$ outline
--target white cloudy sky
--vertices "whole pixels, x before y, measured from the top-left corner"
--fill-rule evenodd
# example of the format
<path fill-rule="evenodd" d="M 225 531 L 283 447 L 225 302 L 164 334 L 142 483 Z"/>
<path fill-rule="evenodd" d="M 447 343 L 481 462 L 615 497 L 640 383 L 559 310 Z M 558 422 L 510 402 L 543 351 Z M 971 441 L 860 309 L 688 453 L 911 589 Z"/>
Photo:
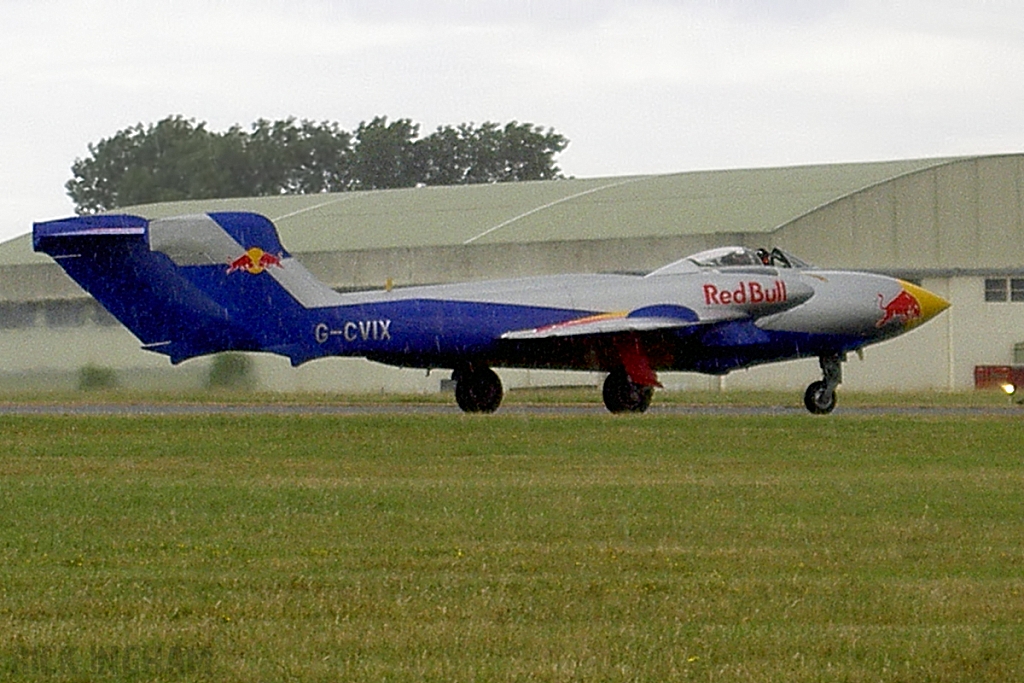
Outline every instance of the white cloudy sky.
<path fill-rule="evenodd" d="M 74 213 L 64 189 L 74 159 L 88 155 L 87 145 L 135 123 L 153 123 L 173 113 L 205 122 L 214 130 L 287 116 L 336 121 L 348 130 L 377 115 L 414 120 L 425 134 L 442 124 L 520 121 L 553 127 L 572 141 L 558 161 L 564 173 L 579 177 L 1021 151 L 1024 147 L 1024 3 L 1008 0 L 449 0 L 225 0 L 97 1 L 0 0 L 0 240 L 30 231 L 32 222 Z"/>

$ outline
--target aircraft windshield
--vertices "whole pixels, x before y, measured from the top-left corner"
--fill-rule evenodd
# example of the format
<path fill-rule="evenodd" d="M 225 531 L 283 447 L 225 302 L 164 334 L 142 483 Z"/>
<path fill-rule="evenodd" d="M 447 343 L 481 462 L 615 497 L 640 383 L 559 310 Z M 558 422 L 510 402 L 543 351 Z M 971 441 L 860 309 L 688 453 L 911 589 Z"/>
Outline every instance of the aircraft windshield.
<path fill-rule="evenodd" d="M 787 251 L 777 248 L 773 248 L 770 254 L 770 258 L 773 265 L 782 267 L 801 268 L 814 268 L 811 264 L 793 255 Z"/>
<path fill-rule="evenodd" d="M 754 250 L 741 247 L 725 247 L 708 250 L 688 257 L 688 259 L 700 267 L 711 268 L 734 266 L 761 266 L 765 265 Z"/>
<path fill-rule="evenodd" d="M 706 250 L 671 263 L 651 272 L 647 276 L 655 276 L 697 272 L 704 268 L 738 267 L 808 268 L 814 267 L 777 247 L 769 251 L 765 249 L 751 249 L 743 247 L 733 246 Z"/>
<path fill-rule="evenodd" d="M 705 251 L 691 256 L 687 259 L 699 267 L 706 268 L 715 268 L 737 266 L 768 266 L 780 268 L 805 268 L 812 267 L 808 263 L 779 248 L 773 248 L 770 252 L 765 249 L 751 249 L 743 247 L 722 247 Z"/>

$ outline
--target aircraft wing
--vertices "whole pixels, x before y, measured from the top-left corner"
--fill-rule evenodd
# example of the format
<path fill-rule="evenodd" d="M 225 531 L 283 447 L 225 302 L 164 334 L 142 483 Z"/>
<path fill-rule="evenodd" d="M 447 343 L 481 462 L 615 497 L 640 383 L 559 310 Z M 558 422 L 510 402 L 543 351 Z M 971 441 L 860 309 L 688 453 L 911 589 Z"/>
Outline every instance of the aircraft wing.
<path fill-rule="evenodd" d="M 672 329 L 678 329 L 745 317 L 743 314 L 717 316 L 713 319 L 700 320 L 694 311 L 681 307 L 666 307 L 673 309 L 665 314 L 644 314 L 640 311 L 606 313 L 575 319 L 534 328 L 510 331 L 500 335 L 503 340 L 531 340 L 590 335 L 601 335 L 634 332 L 647 332 Z"/>

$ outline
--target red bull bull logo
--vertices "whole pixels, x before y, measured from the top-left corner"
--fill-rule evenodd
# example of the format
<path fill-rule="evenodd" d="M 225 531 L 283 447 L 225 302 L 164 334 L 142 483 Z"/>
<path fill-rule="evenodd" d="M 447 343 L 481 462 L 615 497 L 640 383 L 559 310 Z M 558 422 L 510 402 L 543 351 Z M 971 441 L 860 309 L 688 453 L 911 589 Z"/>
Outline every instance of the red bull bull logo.
<path fill-rule="evenodd" d="M 914 296 L 903 288 L 896 296 L 886 304 L 882 294 L 878 294 L 879 306 L 883 314 L 876 325 L 879 329 L 894 320 L 906 324 L 921 317 L 922 312 L 920 303 Z"/>
<path fill-rule="evenodd" d="M 254 275 L 262 272 L 267 268 L 272 266 L 280 268 L 283 267 L 281 256 L 265 252 L 261 249 L 257 247 L 252 247 L 240 256 L 228 264 L 227 275 L 237 271 L 243 271 Z"/>

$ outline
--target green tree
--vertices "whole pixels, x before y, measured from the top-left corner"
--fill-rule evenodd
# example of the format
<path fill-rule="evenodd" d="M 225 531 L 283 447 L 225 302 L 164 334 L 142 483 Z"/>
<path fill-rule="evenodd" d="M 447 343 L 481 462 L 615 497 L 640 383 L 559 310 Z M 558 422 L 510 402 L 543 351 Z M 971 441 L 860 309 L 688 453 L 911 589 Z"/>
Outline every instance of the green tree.
<path fill-rule="evenodd" d="M 568 140 L 550 128 L 546 131 L 541 127 L 513 121 L 507 124 L 501 131 L 498 154 L 502 167 L 493 182 L 554 179 L 560 176 L 560 170 L 553 164 L 554 155 L 564 150 L 568 144 Z"/>
<path fill-rule="evenodd" d="M 210 157 L 216 154 L 217 136 L 208 132 L 204 125 L 175 116 L 146 127 L 139 124 L 119 132 L 112 137 L 88 146 L 92 158 L 76 160 L 72 168 L 74 177 L 66 186 L 80 213 L 89 213 L 115 207 L 145 202 L 224 196 L 225 173 L 219 173 L 217 165 L 209 163 Z"/>
<path fill-rule="evenodd" d="M 425 172 L 424 182 L 429 185 L 465 184 L 552 179 L 561 177 L 560 169 L 554 164 L 554 157 L 568 146 L 568 140 L 553 130 L 513 121 L 503 127 L 493 122 L 486 122 L 478 127 L 468 124 L 440 127 L 431 135 L 421 141 L 421 165 Z"/>
<path fill-rule="evenodd" d="M 351 184 L 351 135 L 334 123 L 325 122 L 318 124 L 305 120 L 298 122 L 293 117 L 285 120 L 273 122 L 261 119 L 254 124 L 243 145 L 249 165 L 250 181 L 245 193 L 258 196 L 280 194 L 298 194 L 341 191 L 348 189 Z"/>
<path fill-rule="evenodd" d="M 383 115 L 361 123 L 353 134 L 345 131 L 336 123 L 289 119 L 274 121 L 258 119 L 248 132 L 237 125 L 222 133 L 209 132 L 204 123 L 173 115 L 149 126 L 137 124 L 89 146 L 89 157 L 75 160 L 66 188 L 81 215 L 137 204 L 188 199 L 311 193 L 448 184 L 482 183 L 556 178 L 562 176 L 553 159 L 569 142 L 551 129 L 521 123 L 444 126 L 425 138 L 419 139 L 419 125 L 406 118 L 390 122 Z"/>
<path fill-rule="evenodd" d="M 485 123 L 478 129 L 469 124 L 439 127 L 433 134 L 422 140 L 420 148 L 426 183 L 440 185 L 464 184 L 492 182 L 492 170 L 496 163 L 497 147 L 495 134 L 496 124 Z"/>
<path fill-rule="evenodd" d="M 389 124 L 386 117 L 378 116 L 368 123 L 361 123 L 354 135 L 353 160 L 353 189 L 374 189 L 412 187 L 422 181 L 421 165 L 416 153 L 416 142 L 419 126 L 408 119 L 399 119 Z"/>

